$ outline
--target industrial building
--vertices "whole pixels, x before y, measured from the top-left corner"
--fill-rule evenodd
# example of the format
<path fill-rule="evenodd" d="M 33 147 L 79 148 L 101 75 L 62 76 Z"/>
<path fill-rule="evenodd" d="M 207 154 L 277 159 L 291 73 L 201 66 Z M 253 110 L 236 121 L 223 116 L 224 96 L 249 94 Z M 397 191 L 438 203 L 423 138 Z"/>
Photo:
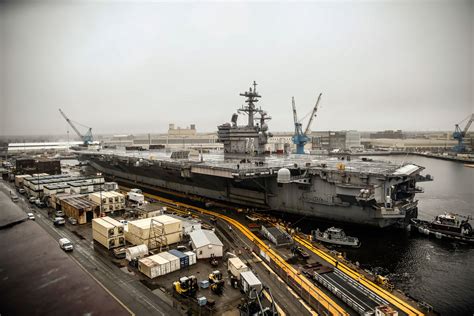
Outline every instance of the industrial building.
<path fill-rule="evenodd" d="M 325 150 L 330 151 L 339 149 L 340 150 L 354 150 L 364 148 L 361 144 L 361 137 L 359 132 L 355 131 L 329 131 L 325 132 L 317 132 L 313 133 L 312 142 L 312 149 L 321 150 Z"/>
<path fill-rule="evenodd" d="M 61 209 L 67 217 L 76 219 L 79 224 L 84 224 L 90 222 L 95 218 L 99 216 L 99 205 L 96 203 L 90 200 L 85 196 L 70 196 L 64 197 L 60 200 L 61 205 Z"/>
<path fill-rule="evenodd" d="M 84 194 L 100 190 L 102 185 L 104 184 L 104 178 L 101 176 L 73 176 L 60 174 L 56 175 L 39 174 L 28 177 L 23 177 L 21 181 L 25 190 L 27 191 L 28 195 L 47 199 L 52 194 L 68 192 L 79 193 Z M 18 182 L 20 182 L 20 178 L 18 178 Z"/>
<path fill-rule="evenodd" d="M 61 174 L 61 169 L 60 160 L 48 159 L 42 159 L 22 158 L 17 159 L 15 164 L 16 170 L 16 174 L 46 173 L 52 175 L 56 175 Z"/>
<path fill-rule="evenodd" d="M 213 231 L 207 230 L 197 230 L 190 233 L 190 237 L 192 246 L 195 252 L 198 260 L 199 259 L 215 257 L 222 257 L 223 253 L 223 244 L 216 235 Z"/>
<path fill-rule="evenodd" d="M 125 198 L 123 194 L 113 191 L 104 191 L 100 192 L 94 192 L 89 194 L 89 199 L 99 204 L 101 209 L 102 213 L 107 213 L 113 211 L 123 210 L 125 207 Z"/>

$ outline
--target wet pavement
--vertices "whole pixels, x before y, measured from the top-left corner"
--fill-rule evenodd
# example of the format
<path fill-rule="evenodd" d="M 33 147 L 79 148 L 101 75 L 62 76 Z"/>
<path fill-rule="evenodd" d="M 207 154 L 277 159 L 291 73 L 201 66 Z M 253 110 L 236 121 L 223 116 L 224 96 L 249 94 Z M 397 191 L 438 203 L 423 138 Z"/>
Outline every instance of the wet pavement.
<path fill-rule="evenodd" d="M 35 222 L 27 220 L 0 230 L 0 248 L 2 252 L 0 259 L 0 315 L 87 315 L 128 315 L 131 314 L 73 260 L 70 255 L 62 251 L 59 247 L 58 242 L 54 239 Z M 0 217 L 2 221 L 26 217 L 24 211 L 17 205 L 13 203 L 7 194 L 0 192 L 1 210 Z"/>

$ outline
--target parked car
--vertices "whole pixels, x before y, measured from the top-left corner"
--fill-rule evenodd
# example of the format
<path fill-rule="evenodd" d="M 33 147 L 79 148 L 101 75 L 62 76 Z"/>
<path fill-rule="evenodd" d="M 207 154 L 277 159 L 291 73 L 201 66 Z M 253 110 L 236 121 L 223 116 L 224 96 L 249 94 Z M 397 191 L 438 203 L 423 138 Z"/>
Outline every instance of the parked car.
<path fill-rule="evenodd" d="M 36 204 L 37 198 L 33 196 L 32 197 L 28 197 L 30 198 L 28 199 L 30 203 L 34 204 L 35 202 Z"/>
<path fill-rule="evenodd" d="M 35 203 L 37 207 L 41 208 L 45 208 L 46 206 L 46 204 L 40 200 L 38 198 Z"/>
<path fill-rule="evenodd" d="M 77 223 L 77 219 L 76 219 L 72 217 L 68 217 L 68 222 L 73 225 L 76 225 Z"/>
<path fill-rule="evenodd" d="M 25 194 L 26 192 L 26 190 L 22 188 L 19 188 L 18 191 L 20 194 Z"/>
<path fill-rule="evenodd" d="M 125 225 L 129 224 L 128 223 L 128 221 L 126 220 L 121 219 L 123 220 L 119 220 L 119 222 Z"/>
<path fill-rule="evenodd" d="M 55 217 L 53 221 L 54 225 L 57 226 L 64 225 L 65 223 L 65 219 L 62 217 Z"/>
<path fill-rule="evenodd" d="M 55 212 L 55 216 L 58 217 L 64 217 L 65 213 L 60 210 L 58 210 Z"/>
<path fill-rule="evenodd" d="M 33 213 L 27 213 L 28 219 L 31 220 L 35 220 L 35 217 Z"/>
<path fill-rule="evenodd" d="M 19 201 L 19 198 L 16 194 L 12 193 L 11 196 L 12 201 L 16 203 L 17 202 Z"/>
<path fill-rule="evenodd" d="M 65 251 L 72 251 L 73 249 L 73 245 L 71 241 L 69 239 L 65 238 L 60 238 L 59 241 L 60 248 L 64 250 Z"/>

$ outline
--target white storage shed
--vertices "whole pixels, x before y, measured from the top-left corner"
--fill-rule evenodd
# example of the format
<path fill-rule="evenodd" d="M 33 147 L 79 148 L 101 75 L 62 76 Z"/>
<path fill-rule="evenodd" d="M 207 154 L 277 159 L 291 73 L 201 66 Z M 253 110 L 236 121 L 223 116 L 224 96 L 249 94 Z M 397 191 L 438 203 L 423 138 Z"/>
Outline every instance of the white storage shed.
<path fill-rule="evenodd" d="M 195 251 L 197 259 L 209 258 L 213 256 L 218 257 L 223 257 L 223 244 L 216 235 L 213 231 L 207 230 L 197 230 L 190 233 L 190 235 L 192 246 Z"/>

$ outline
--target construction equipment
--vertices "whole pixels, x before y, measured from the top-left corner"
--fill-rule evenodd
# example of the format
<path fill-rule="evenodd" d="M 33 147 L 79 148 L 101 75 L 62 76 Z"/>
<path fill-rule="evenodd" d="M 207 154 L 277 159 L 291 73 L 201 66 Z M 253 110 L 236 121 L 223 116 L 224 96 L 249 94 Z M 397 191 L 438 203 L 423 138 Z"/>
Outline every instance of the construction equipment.
<path fill-rule="evenodd" d="M 394 289 L 394 285 L 390 283 L 388 278 L 380 275 L 375 275 L 375 283 L 376 283 L 381 286 L 390 291 L 391 291 Z"/>
<path fill-rule="evenodd" d="M 453 138 L 458 141 L 458 144 L 454 146 L 453 150 L 456 152 L 461 153 L 466 151 L 466 148 L 464 143 L 463 140 L 467 133 L 474 119 L 474 113 L 469 116 L 457 124 L 455 124 L 455 130 L 453 134 Z M 461 130 L 460 125 L 461 124 L 467 120 L 468 120 L 463 130 Z"/>
<path fill-rule="evenodd" d="M 174 290 L 179 294 L 188 296 L 192 296 L 197 292 L 198 286 L 197 278 L 193 275 L 188 277 L 183 277 L 173 283 Z"/>
<path fill-rule="evenodd" d="M 279 314 L 276 308 L 273 297 L 269 288 L 265 287 L 258 291 L 254 287 L 249 294 L 246 300 L 240 307 L 241 315 L 255 315 L 274 316 L 278 316 Z"/>
<path fill-rule="evenodd" d="M 305 154 L 304 149 L 305 144 L 309 141 L 308 133 L 314 118 L 316 115 L 318 107 L 322 94 L 320 93 L 311 114 L 304 132 L 302 122 L 298 120 L 297 115 L 296 107 L 294 97 L 292 97 L 292 104 L 295 132 L 292 138 L 293 143 L 296 145 L 296 154 Z"/>
<path fill-rule="evenodd" d="M 220 295 L 222 294 L 225 282 L 224 282 L 221 271 L 216 270 L 209 274 L 210 289 L 215 293 L 215 294 Z"/>
<path fill-rule="evenodd" d="M 218 260 L 215 256 L 214 254 L 211 254 L 210 258 L 210 262 L 211 266 L 216 267 L 219 265 L 219 261 Z"/>
<path fill-rule="evenodd" d="M 92 128 L 88 127 L 77 122 L 74 122 L 67 117 L 64 112 L 60 109 L 58 110 L 67 122 L 81 139 L 83 141 L 83 145 L 86 146 L 90 144 L 92 144 L 93 141 Z M 75 124 L 79 125 L 88 129 L 86 133 L 84 135 L 79 131 L 75 125 Z"/>

